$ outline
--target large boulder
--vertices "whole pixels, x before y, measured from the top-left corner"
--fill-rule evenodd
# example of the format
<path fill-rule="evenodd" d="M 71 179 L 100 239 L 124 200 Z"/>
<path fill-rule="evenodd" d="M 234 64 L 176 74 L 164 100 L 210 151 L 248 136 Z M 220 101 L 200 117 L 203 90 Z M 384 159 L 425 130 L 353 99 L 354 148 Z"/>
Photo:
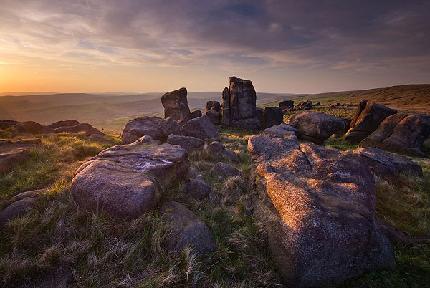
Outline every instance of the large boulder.
<path fill-rule="evenodd" d="M 134 218 L 151 209 L 157 205 L 162 193 L 175 182 L 185 179 L 188 172 L 189 165 L 186 151 L 181 147 L 168 144 L 159 145 L 143 139 L 128 145 L 117 145 L 103 151 L 80 167 L 72 181 L 71 191 L 74 199 L 81 207 L 95 212 L 102 210 L 113 216 L 123 218 Z"/>
<path fill-rule="evenodd" d="M 219 133 L 217 128 L 210 120 L 207 116 L 203 116 L 196 118 L 192 119 L 185 123 L 181 128 L 181 134 L 205 140 L 206 139 L 215 139 L 219 138 Z"/>
<path fill-rule="evenodd" d="M 164 108 L 164 112 L 165 118 L 171 117 L 173 120 L 182 121 L 186 121 L 190 119 L 191 114 L 190 110 L 188 106 L 187 95 L 187 89 L 185 87 L 166 93 L 161 97 L 161 101 Z"/>
<path fill-rule="evenodd" d="M 294 115 L 290 119 L 289 124 L 297 129 L 297 134 L 300 138 L 314 142 L 318 144 L 321 144 L 327 139 L 334 134 L 343 134 L 346 129 L 346 124 L 344 120 L 340 118 L 320 112 L 305 111 Z"/>
<path fill-rule="evenodd" d="M 257 96 L 251 80 L 243 80 L 236 77 L 229 77 L 229 87 L 225 88 L 222 94 L 222 125 L 251 129 L 260 129 L 260 122 L 258 119 L 256 111 L 256 100 Z"/>
<path fill-rule="evenodd" d="M 212 252 L 216 250 L 216 244 L 212 235 L 212 234 L 206 224 L 199 219 L 197 217 L 194 213 L 178 202 L 171 201 L 164 204 L 161 209 L 163 216 L 166 220 L 170 229 L 170 234 L 167 240 L 167 249 L 173 252 L 180 252 L 185 248 L 189 247 L 197 254 L 203 255 Z"/>
<path fill-rule="evenodd" d="M 345 140 L 351 143 L 356 144 L 362 140 L 375 131 L 384 119 L 389 116 L 397 113 L 397 111 L 383 105 L 368 101 L 364 100 L 360 102 L 355 115 L 350 124 L 350 128 L 345 136 Z"/>
<path fill-rule="evenodd" d="M 395 263 L 392 246 L 375 221 L 375 186 L 373 176 L 361 157 L 350 152 L 342 152 L 308 143 L 301 144 L 287 132 L 280 138 L 268 133 L 252 136 L 249 140 L 248 147 L 253 159 L 256 169 L 260 198 L 256 203 L 255 214 L 258 219 L 263 222 L 268 234 L 269 246 L 274 260 L 286 284 L 290 287 L 315 287 L 335 285 L 349 278 L 356 277 L 367 271 L 392 267 Z"/>
<path fill-rule="evenodd" d="M 163 119 L 159 117 L 139 117 L 128 122 L 125 127 L 123 131 L 122 136 L 123 143 L 128 144 L 132 143 L 140 138 L 145 135 L 151 136 L 155 140 L 166 141 L 169 134 L 179 134 L 180 127 L 176 122 L 170 119 Z"/>
<path fill-rule="evenodd" d="M 430 116 L 417 114 L 398 113 L 387 117 L 374 132 L 361 142 L 361 145 L 367 147 L 378 147 L 392 151 L 421 157 L 426 156 L 423 150 L 424 141 L 430 136 Z"/>
<path fill-rule="evenodd" d="M 267 128 L 272 127 L 272 126 L 281 124 L 283 121 L 283 113 L 281 108 L 277 107 L 266 107 L 264 108 L 263 117 L 263 121 L 262 126 L 263 128 Z"/>
<path fill-rule="evenodd" d="M 180 135 L 176 135 L 170 134 L 167 139 L 167 143 L 171 144 L 172 145 L 178 145 L 185 149 L 188 152 L 202 148 L 204 145 L 204 141 L 201 139 L 193 137 Z"/>
<path fill-rule="evenodd" d="M 361 156 L 363 160 L 371 170 L 373 174 L 377 177 L 385 180 L 391 183 L 395 183 L 401 180 L 401 176 L 423 177 L 423 172 L 421 166 L 417 164 L 408 158 L 403 156 L 392 153 L 386 152 L 380 149 L 376 148 L 358 148 L 352 151 L 354 153 Z"/>

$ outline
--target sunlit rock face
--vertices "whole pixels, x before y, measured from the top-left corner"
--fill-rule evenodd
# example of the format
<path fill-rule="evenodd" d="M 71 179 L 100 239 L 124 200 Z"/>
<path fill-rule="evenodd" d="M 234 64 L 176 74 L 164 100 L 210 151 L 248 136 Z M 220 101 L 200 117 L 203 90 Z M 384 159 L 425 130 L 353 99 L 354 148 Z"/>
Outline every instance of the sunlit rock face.
<path fill-rule="evenodd" d="M 162 194 L 172 183 L 185 179 L 188 172 L 189 165 L 186 151 L 181 146 L 166 144 L 158 145 L 158 141 L 152 141 L 147 136 L 129 145 L 118 145 L 103 151 L 92 159 L 84 163 L 78 170 L 73 180 L 71 189 L 73 197 L 80 207 L 97 212 L 102 210 L 113 216 L 123 218 L 134 218 L 152 209 L 157 205 Z"/>
<path fill-rule="evenodd" d="M 259 129 L 261 124 L 257 116 L 256 107 L 256 102 L 257 96 L 251 80 L 243 80 L 236 77 L 229 77 L 229 87 L 225 88 L 222 94 L 222 124 L 228 126 L 250 129 Z"/>
<path fill-rule="evenodd" d="M 165 118 L 170 118 L 174 120 L 181 121 L 186 121 L 192 118 L 190 110 L 188 106 L 187 95 L 187 89 L 183 87 L 183 88 L 166 93 L 162 96 L 161 101 L 164 108 L 164 112 Z"/>
<path fill-rule="evenodd" d="M 249 138 L 248 149 L 252 156 L 257 176 L 257 183 L 260 193 L 260 198 L 256 205 L 256 217 L 265 224 L 269 238 L 269 244 L 272 255 L 285 282 L 292 287 L 316 287 L 338 284 L 346 279 L 358 276 L 365 272 L 380 268 L 392 267 L 394 263 L 392 246 L 381 231 L 375 220 L 375 186 L 372 173 L 360 156 L 350 152 L 342 152 L 308 143 L 299 143 L 292 128 L 284 124 Z"/>

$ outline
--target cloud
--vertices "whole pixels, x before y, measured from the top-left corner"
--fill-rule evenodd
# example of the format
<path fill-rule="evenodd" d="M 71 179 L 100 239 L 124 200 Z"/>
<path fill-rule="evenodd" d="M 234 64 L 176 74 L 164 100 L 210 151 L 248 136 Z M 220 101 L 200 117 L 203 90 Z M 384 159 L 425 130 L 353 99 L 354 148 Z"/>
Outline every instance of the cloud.
<path fill-rule="evenodd" d="M 0 53 L 12 52 L 27 57 L 37 57 L 66 62 L 76 62 L 94 65 L 114 64 L 119 65 L 139 65 L 172 66 L 213 65 L 226 68 L 237 65 L 245 67 L 306 67 L 310 69 L 317 67 L 336 70 L 349 69 L 363 70 L 389 68 L 414 58 L 410 63 L 420 70 L 429 71 L 428 60 L 430 52 L 430 21 L 427 13 L 430 9 L 430 1 L 399 1 L 395 0 L 365 1 L 354 1 L 230 0 L 121 0 L 91 0 L 61 1 L 48 0 L 30 1 L 3 0 L 0 9 Z"/>

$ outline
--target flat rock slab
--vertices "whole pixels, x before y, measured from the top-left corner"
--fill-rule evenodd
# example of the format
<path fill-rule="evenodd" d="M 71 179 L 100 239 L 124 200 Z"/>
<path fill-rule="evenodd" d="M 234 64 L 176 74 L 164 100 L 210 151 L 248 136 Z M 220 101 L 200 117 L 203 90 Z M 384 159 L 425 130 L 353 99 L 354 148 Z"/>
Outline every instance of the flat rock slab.
<path fill-rule="evenodd" d="M 186 151 L 181 147 L 168 144 L 158 145 L 154 143 L 144 143 L 140 141 L 127 145 L 118 145 L 103 151 L 97 156 L 83 164 L 78 170 L 76 175 L 72 181 L 72 194 L 79 206 L 96 212 L 102 210 L 114 216 L 128 218 L 134 218 L 151 209 L 157 205 L 161 195 L 165 189 L 177 181 L 184 179 L 188 172 L 189 165 Z"/>
<path fill-rule="evenodd" d="M 338 284 L 346 279 L 356 277 L 365 272 L 394 266 L 394 258 L 392 246 L 375 221 L 375 186 L 372 173 L 360 157 L 350 152 L 343 152 L 333 149 L 329 149 L 309 143 L 301 144 L 288 131 L 281 137 L 276 137 L 269 132 L 250 137 L 247 148 L 252 155 L 258 177 L 261 197 L 256 206 L 256 215 L 264 224 L 269 234 L 269 246 L 276 264 L 286 284 L 292 287 L 316 287 Z"/>

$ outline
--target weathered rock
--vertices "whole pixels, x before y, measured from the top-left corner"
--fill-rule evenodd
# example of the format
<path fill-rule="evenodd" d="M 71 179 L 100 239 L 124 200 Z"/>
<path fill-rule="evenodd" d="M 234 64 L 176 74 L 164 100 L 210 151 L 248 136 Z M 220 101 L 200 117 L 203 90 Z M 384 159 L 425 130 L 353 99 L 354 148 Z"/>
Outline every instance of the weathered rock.
<path fill-rule="evenodd" d="M 279 102 L 279 109 L 280 107 L 283 111 L 287 111 L 290 110 L 294 108 L 294 101 L 292 100 L 287 100 Z"/>
<path fill-rule="evenodd" d="M 281 123 L 281 124 L 273 126 L 264 130 L 263 133 L 274 136 L 275 137 L 281 138 L 286 137 L 292 137 L 295 139 L 297 139 L 295 133 L 296 135 L 296 128 L 295 128 L 290 125 L 283 123 Z"/>
<path fill-rule="evenodd" d="M 178 202 L 171 201 L 164 204 L 161 210 L 169 225 L 171 232 L 167 240 L 167 249 L 173 252 L 179 252 L 188 247 L 192 248 L 193 252 L 201 255 L 216 251 L 216 245 L 211 232 L 204 222 L 198 219 L 194 213 Z"/>
<path fill-rule="evenodd" d="M 248 144 L 249 150 L 253 157 L 259 179 L 258 183 L 261 190 L 261 198 L 256 204 L 255 215 L 264 225 L 269 237 L 269 246 L 274 260 L 286 284 L 292 287 L 315 287 L 335 285 L 349 278 L 356 277 L 365 272 L 394 266 L 394 257 L 392 247 L 375 221 L 375 188 L 373 176 L 361 157 L 352 153 L 329 149 L 309 143 L 299 144 L 296 139 L 281 138 L 264 133 L 250 138 Z"/>
<path fill-rule="evenodd" d="M 172 145 L 179 145 L 183 148 L 188 152 L 202 148 L 204 145 L 204 141 L 201 139 L 193 137 L 188 136 L 176 135 L 170 134 L 167 139 L 167 143 L 171 144 Z"/>
<path fill-rule="evenodd" d="M 80 123 L 76 125 L 66 126 L 61 126 L 54 129 L 55 134 L 56 133 L 83 133 L 88 136 L 95 135 L 103 135 L 105 134 L 95 128 L 91 125 L 87 123 Z"/>
<path fill-rule="evenodd" d="M 208 101 L 206 104 L 206 111 L 205 113 L 214 124 L 217 125 L 221 124 L 221 106 L 219 102 L 217 101 Z"/>
<path fill-rule="evenodd" d="M 49 125 L 47 126 L 50 127 L 52 129 L 54 129 L 62 127 L 66 127 L 75 126 L 80 124 L 80 122 L 76 120 L 62 120 L 57 122 L 56 122 Z"/>
<path fill-rule="evenodd" d="M 15 196 L 9 200 L 9 204 L 0 212 L 0 227 L 6 224 L 10 221 L 18 217 L 22 216 L 28 212 L 32 209 L 39 196 L 46 190 L 44 188 L 39 190 L 29 191 L 23 192 Z"/>
<path fill-rule="evenodd" d="M 149 135 L 155 140 L 159 140 L 163 142 L 166 140 L 169 134 L 179 134 L 180 127 L 176 122 L 170 119 L 165 120 L 161 118 L 157 117 L 139 117 L 128 122 L 125 127 L 123 131 L 122 136 L 123 143 L 128 144 L 133 142 L 145 135 Z"/>
<path fill-rule="evenodd" d="M 422 167 L 411 160 L 403 156 L 387 152 L 377 148 L 358 148 L 353 151 L 356 154 L 361 156 L 363 160 L 371 170 L 374 175 L 387 181 L 391 183 L 395 183 L 400 180 L 402 175 L 404 176 L 423 177 Z"/>
<path fill-rule="evenodd" d="M 191 179 L 187 181 L 184 188 L 184 192 L 194 198 L 198 200 L 201 200 L 208 197 L 212 190 L 210 186 L 203 179 L 199 178 L 194 178 L 196 179 Z"/>
<path fill-rule="evenodd" d="M 245 80 L 235 77 L 229 77 L 229 87 L 225 88 L 222 94 L 222 125 L 231 126 L 249 129 L 259 129 L 260 125 L 256 113 L 256 100 L 257 96 L 252 83 L 250 80 Z"/>
<path fill-rule="evenodd" d="M 207 116 L 203 116 L 196 118 L 192 119 L 185 123 L 181 128 L 181 134 L 205 140 L 206 139 L 215 139 L 219 138 L 219 133 L 217 127 L 211 122 Z"/>
<path fill-rule="evenodd" d="M 264 109 L 263 116 L 264 120 L 263 121 L 262 127 L 264 128 L 268 128 L 283 123 L 283 113 L 281 108 L 277 107 L 265 107 Z"/>
<path fill-rule="evenodd" d="M 116 217 L 134 218 L 155 207 L 163 191 L 175 182 L 185 179 L 188 172 L 189 165 L 186 151 L 182 148 L 168 144 L 159 145 L 137 141 L 128 145 L 118 145 L 103 151 L 92 159 L 84 163 L 78 170 L 76 175 L 73 179 L 71 191 L 74 199 L 81 207 L 94 211 L 102 210 Z"/>
<path fill-rule="evenodd" d="M 313 106 L 312 103 L 312 101 L 308 100 L 306 101 L 300 102 L 295 106 L 295 110 L 311 110 Z"/>
<path fill-rule="evenodd" d="M 426 156 L 423 150 L 424 141 L 430 136 L 430 116 L 417 114 L 398 113 L 385 118 L 376 131 L 375 131 L 360 143 L 365 147 L 379 147 L 383 149 L 415 156 Z"/>
<path fill-rule="evenodd" d="M 320 112 L 314 112 L 306 111 L 293 115 L 290 119 L 289 124 L 297 129 L 297 133 L 298 137 L 307 140 L 320 144 L 334 134 L 342 134 L 346 129 L 346 125 L 343 119 Z"/>
<path fill-rule="evenodd" d="M 213 175 L 219 178 L 225 178 L 235 176 L 239 176 L 242 174 L 241 173 L 238 169 L 231 165 L 226 163 L 221 162 L 217 162 L 213 167 L 210 172 Z"/>
<path fill-rule="evenodd" d="M 209 143 L 205 144 L 204 149 L 205 152 L 212 157 L 215 157 L 219 159 L 223 158 L 230 161 L 237 162 L 240 160 L 238 155 L 232 151 L 228 149 L 225 148 L 224 145 L 217 141 L 214 141 Z"/>
<path fill-rule="evenodd" d="M 196 110 L 191 113 L 189 118 L 192 119 L 197 118 L 202 116 L 202 114 L 201 110 Z"/>
<path fill-rule="evenodd" d="M 345 140 L 349 142 L 354 144 L 358 143 L 376 130 L 382 121 L 387 117 L 398 112 L 381 104 L 370 102 L 366 100 L 361 101 L 357 110 L 356 114 L 350 124 L 350 128 L 345 136 Z"/>
<path fill-rule="evenodd" d="M 164 108 L 165 119 L 169 117 L 174 120 L 181 121 L 186 121 L 190 119 L 191 114 L 190 110 L 188 106 L 187 95 L 187 91 L 185 87 L 164 94 L 161 99 L 162 104 Z"/>

